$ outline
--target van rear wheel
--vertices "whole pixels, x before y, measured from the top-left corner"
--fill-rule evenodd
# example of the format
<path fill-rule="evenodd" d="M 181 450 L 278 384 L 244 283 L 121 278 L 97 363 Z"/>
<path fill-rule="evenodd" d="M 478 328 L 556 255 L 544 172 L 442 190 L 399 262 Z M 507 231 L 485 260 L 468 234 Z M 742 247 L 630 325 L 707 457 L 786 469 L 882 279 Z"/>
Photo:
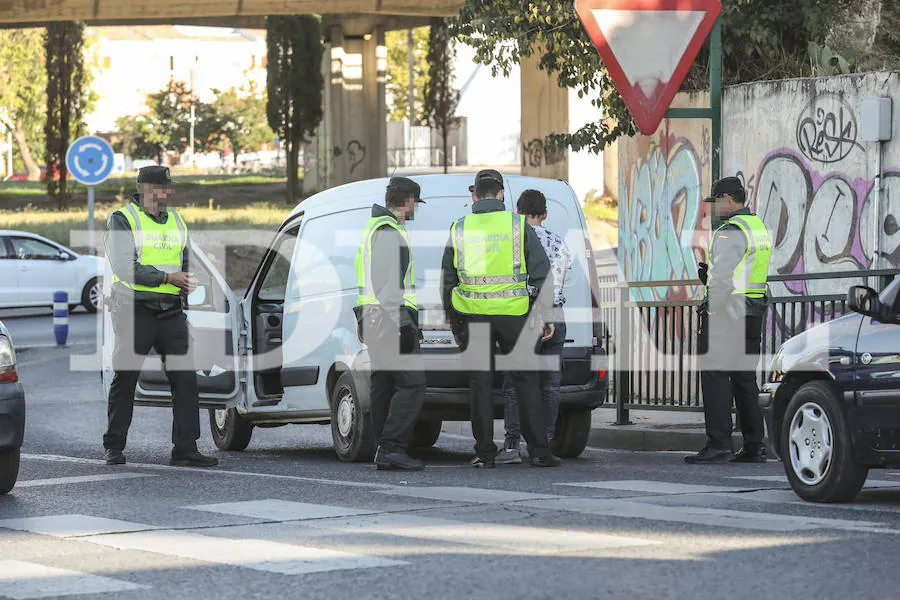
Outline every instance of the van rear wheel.
<path fill-rule="evenodd" d="M 370 414 L 363 409 L 356 390 L 351 373 L 345 372 L 338 379 L 332 391 L 331 400 L 331 427 L 334 449 L 340 460 L 346 462 L 365 462 L 373 460 L 376 447 L 376 442 Z"/>
<path fill-rule="evenodd" d="M 592 413 L 590 409 L 578 409 L 576 410 L 560 411 L 555 427 L 554 436 L 551 446 L 553 454 L 562 458 L 574 458 L 580 456 L 587 445 L 590 432 Z"/>
<path fill-rule="evenodd" d="M 248 446 L 252 435 L 253 425 L 238 413 L 234 407 L 227 409 L 209 409 L 210 427 L 214 443 L 220 450 L 235 451 L 242 451 Z"/>
<path fill-rule="evenodd" d="M 13 488 L 17 480 L 19 470 L 20 456 L 20 448 L 14 448 L 0 451 L 0 494 L 6 494 Z"/>

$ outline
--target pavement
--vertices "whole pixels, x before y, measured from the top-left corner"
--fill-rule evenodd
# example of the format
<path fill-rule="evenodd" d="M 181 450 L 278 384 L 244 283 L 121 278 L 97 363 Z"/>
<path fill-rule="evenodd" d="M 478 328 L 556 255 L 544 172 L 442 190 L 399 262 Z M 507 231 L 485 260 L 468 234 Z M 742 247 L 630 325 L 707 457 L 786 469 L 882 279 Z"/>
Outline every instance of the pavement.
<path fill-rule="evenodd" d="M 420 452 L 428 468 L 414 473 L 376 471 L 371 464 L 342 464 L 333 454 L 328 426 L 298 425 L 256 430 L 245 452 L 216 451 L 204 422 L 199 448 L 220 458 L 220 466 L 208 470 L 167 467 L 172 412 L 157 408 L 137 408 L 128 441 L 126 466 L 108 467 L 99 460 L 106 410 L 96 373 L 68 371 L 69 358 L 76 348 L 32 348 L 20 353 L 19 373 L 27 394 L 28 415 L 19 486 L 0 500 L 0 599 L 78 598 L 231 600 L 260 598 L 438 600 L 517 598 L 677 598 L 718 599 L 738 589 L 745 598 L 895 598 L 900 578 L 891 549 L 900 537 L 900 471 L 873 471 L 860 497 L 847 505 L 813 505 L 799 500 L 790 490 L 780 463 L 692 466 L 682 463 L 680 453 L 590 449 L 556 469 L 536 469 L 524 464 L 477 471 L 466 466 L 472 455 L 470 435 L 442 434 L 435 448 Z"/>

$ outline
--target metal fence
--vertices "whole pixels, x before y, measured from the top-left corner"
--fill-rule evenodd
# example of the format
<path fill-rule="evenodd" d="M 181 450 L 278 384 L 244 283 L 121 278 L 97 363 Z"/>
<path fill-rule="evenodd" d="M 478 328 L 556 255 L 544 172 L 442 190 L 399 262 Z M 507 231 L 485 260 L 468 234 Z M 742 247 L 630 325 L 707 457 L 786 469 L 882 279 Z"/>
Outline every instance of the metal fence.
<path fill-rule="evenodd" d="M 698 307 L 702 293 L 702 283 L 698 280 L 623 283 L 607 269 L 600 269 L 600 292 L 599 307 L 604 325 L 604 345 L 609 353 L 612 367 L 607 402 L 614 403 L 619 413 L 619 422 L 627 422 L 627 411 L 631 409 L 702 410 L 702 398 L 696 340 L 699 323 Z M 770 359 L 786 340 L 814 326 L 847 314 L 846 294 L 773 297 L 765 320 L 762 341 L 762 357 L 758 369 L 760 383 L 767 379 Z M 840 280 L 867 278 L 884 282 L 900 273 L 900 269 L 889 270 L 781 276 L 770 276 L 770 282 L 799 282 L 819 279 Z M 645 301 L 631 298 L 647 288 L 676 292 L 685 300 Z M 656 296 L 670 297 L 674 294 L 663 293 Z"/>

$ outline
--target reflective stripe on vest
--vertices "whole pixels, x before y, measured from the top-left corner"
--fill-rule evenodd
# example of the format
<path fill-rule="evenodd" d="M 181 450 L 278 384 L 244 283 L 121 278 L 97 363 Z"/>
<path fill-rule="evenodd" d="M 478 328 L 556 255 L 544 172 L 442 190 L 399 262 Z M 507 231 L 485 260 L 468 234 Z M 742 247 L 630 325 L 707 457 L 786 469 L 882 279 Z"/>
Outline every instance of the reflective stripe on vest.
<path fill-rule="evenodd" d="M 452 305 L 457 312 L 464 314 L 493 315 L 525 315 L 529 306 L 527 283 L 527 267 L 524 262 L 524 235 L 525 217 L 506 211 L 470 214 L 454 223 L 450 229 L 454 252 L 454 262 L 459 278 L 459 285 L 452 290 Z"/>
<path fill-rule="evenodd" d="M 755 298 L 761 298 L 765 296 L 767 285 L 767 279 L 772 250 L 772 243 L 771 238 L 762 220 L 757 215 L 738 215 L 732 217 L 716 230 L 712 238 L 709 251 L 710 266 L 712 267 L 714 259 L 713 248 L 717 233 L 728 224 L 736 225 L 743 233 L 747 241 L 747 247 L 743 257 L 735 269 L 732 277 L 733 283 L 733 294 L 741 294 Z"/>
<path fill-rule="evenodd" d="M 174 273 L 182 270 L 184 250 L 187 244 L 187 229 L 183 221 L 175 210 L 167 210 L 168 217 L 165 223 L 158 223 L 132 203 L 120 210 L 130 225 L 134 238 L 137 261 L 143 265 L 149 265 L 167 273 Z M 180 287 L 170 284 L 163 284 L 155 287 L 129 283 L 120 279 L 113 271 L 113 283 L 117 282 L 136 291 L 144 291 L 164 294 L 177 295 L 181 293 Z"/>
<path fill-rule="evenodd" d="M 356 260 L 357 283 L 359 290 L 357 305 L 376 305 L 380 303 L 374 292 L 374 286 L 371 279 L 371 265 L 372 243 L 375 231 L 383 226 L 390 227 L 398 232 L 409 248 L 407 232 L 394 218 L 387 216 L 370 218 L 363 233 L 361 241 L 357 251 Z M 415 287 L 414 263 L 411 248 L 409 254 L 409 263 L 406 270 L 403 283 L 404 287 L 403 296 L 405 306 L 417 310 Z"/>

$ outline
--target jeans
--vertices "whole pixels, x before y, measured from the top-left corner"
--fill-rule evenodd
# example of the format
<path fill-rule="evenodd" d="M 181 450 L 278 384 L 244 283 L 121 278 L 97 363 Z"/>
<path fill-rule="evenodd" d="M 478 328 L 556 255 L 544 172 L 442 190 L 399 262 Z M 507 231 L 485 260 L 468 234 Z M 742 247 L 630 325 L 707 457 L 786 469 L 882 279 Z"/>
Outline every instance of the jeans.
<path fill-rule="evenodd" d="M 539 374 L 542 403 L 544 410 L 548 441 L 553 439 L 560 400 L 561 364 L 560 369 L 549 371 L 541 371 Z M 504 421 L 506 432 L 506 446 L 513 448 L 518 447 L 521 431 L 519 413 L 518 398 L 509 373 L 505 373 L 503 390 L 505 401 Z M 542 355 L 553 355 L 561 357 L 566 337 L 566 323 L 556 323 L 554 334 L 550 340 L 537 342 L 536 352 Z"/>

